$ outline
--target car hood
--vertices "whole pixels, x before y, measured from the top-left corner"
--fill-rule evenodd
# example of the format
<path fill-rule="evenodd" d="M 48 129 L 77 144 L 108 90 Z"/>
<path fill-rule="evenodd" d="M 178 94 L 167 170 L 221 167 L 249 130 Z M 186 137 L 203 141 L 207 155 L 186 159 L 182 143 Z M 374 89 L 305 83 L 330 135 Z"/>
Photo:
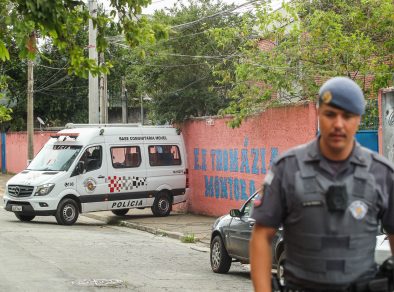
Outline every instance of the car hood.
<path fill-rule="evenodd" d="M 389 241 L 387 235 L 380 235 L 376 237 L 377 241 L 376 239 L 375 257 L 375 261 L 379 264 L 382 264 L 384 261 L 390 257 L 391 257 L 391 251 Z"/>
<path fill-rule="evenodd" d="M 230 224 L 232 217 L 228 214 L 220 217 L 215 221 L 212 227 L 212 230 L 216 230 L 222 228 L 224 226 L 228 226 Z"/>
<path fill-rule="evenodd" d="M 31 171 L 25 170 L 11 178 L 7 183 L 7 187 L 9 185 L 20 185 L 37 186 L 48 183 L 58 180 L 58 178 L 66 173 L 67 172 L 61 171 Z"/>

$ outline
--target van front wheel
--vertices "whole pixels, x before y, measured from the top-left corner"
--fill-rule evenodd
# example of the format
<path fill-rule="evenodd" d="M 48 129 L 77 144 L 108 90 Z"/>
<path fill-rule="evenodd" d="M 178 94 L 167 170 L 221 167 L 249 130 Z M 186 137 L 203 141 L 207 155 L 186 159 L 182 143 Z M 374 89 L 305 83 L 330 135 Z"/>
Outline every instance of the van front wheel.
<path fill-rule="evenodd" d="M 59 204 L 55 215 L 57 223 L 61 225 L 72 225 L 77 221 L 79 213 L 78 207 L 76 202 L 72 199 L 66 198 L 68 199 L 63 199 Z"/>
<path fill-rule="evenodd" d="M 28 222 L 34 219 L 35 217 L 35 215 L 25 215 L 17 213 L 14 213 L 17 218 L 21 221 L 24 222 Z"/>
<path fill-rule="evenodd" d="M 171 210 L 171 202 L 169 197 L 167 193 L 161 192 L 156 197 L 152 207 L 151 208 L 152 212 L 154 216 L 161 217 L 168 216 Z"/>

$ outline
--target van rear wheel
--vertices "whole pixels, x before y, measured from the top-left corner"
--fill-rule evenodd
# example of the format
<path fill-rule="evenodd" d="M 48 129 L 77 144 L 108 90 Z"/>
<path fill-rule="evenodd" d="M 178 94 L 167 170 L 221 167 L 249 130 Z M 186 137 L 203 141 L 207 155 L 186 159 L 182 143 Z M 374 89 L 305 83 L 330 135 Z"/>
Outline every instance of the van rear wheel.
<path fill-rule="evenodd" d="M 151 206 L 152 214 L 153 212 L 154 216 L 161 217 L 167 216 L 170 214 L 171 208 L 171 202 L 170 198 L 168 194 L 164 192 L 160 192 L 156 197 L 154 201 L 152 208 Z"/>
<path fill-rule="evenodd" d="M 34 219 L 35 217 L 35 215 L 26 215 L 18 213 L 14 213 L 17 218 L 21 221 L 24 222 L 28 222 Z"/>
<path fill-rule="evenodd" d="M 123 216 L 127 214 L 129 210 L 130 209 L 119 209 L 115 210 L 112 210 L 112 213 L 118 216 Z"/>
<path fill-rule="evenodd" d="M 58 206 L 55 217 L 58 224 L 63 225 L 72 225 L 77 221 L 79 214 L 78 206 L 74 199 L 66 198 L 61 201 Z"/>

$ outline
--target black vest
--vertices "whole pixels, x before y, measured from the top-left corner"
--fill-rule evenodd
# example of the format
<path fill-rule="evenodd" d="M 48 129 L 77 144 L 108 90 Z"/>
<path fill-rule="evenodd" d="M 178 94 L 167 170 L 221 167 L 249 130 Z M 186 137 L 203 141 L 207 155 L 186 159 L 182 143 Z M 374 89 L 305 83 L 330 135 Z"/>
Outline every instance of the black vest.
<path fill-rule="evenodd" d="M 331 181 L 314 169 L 313 163 L 303 161 L 309 146 L 296 149 L 296 156 L 299 169 L 295 174 L 295 183 L 293 196 L 287 202 L 289 211 L 284 223 L 284 240 L 286 244 L 286 271 L 298 279 L 329 285 L 345 285 L 353 282 L 366 272 L 375 269 L 374 254 L 378 229 L 378 212 L 377 201 L 379 196 L 374 176 L 368 172 L 372 161 L 371 153 L 363 152 L 363 158 L 364 164 L 356 165 L 354 173 L 339 181 Z M 327 203 L 327 191 L 333 184 L 346 188 L 347 196 L 347 201 L 344 211 L 329 211 Z"/>

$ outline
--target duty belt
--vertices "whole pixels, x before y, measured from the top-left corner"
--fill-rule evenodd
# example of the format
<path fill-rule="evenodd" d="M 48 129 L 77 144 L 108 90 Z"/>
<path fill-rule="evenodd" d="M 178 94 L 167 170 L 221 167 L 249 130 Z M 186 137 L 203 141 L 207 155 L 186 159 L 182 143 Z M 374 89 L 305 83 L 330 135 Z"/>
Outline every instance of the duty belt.
<path fill-rule="evenodd" d="M 284 291 L 289 292 L 391 292 L 389 288 L 389 282 L 388 278 L 376 278 L 371 280 L 363 281 L 359 281 L 350 285 L 349 287 L 339 288 L 334 288 L 324 289 L 326 288 L 318 289 L 307 289 L 291 283 L 287 283 Z"/>

